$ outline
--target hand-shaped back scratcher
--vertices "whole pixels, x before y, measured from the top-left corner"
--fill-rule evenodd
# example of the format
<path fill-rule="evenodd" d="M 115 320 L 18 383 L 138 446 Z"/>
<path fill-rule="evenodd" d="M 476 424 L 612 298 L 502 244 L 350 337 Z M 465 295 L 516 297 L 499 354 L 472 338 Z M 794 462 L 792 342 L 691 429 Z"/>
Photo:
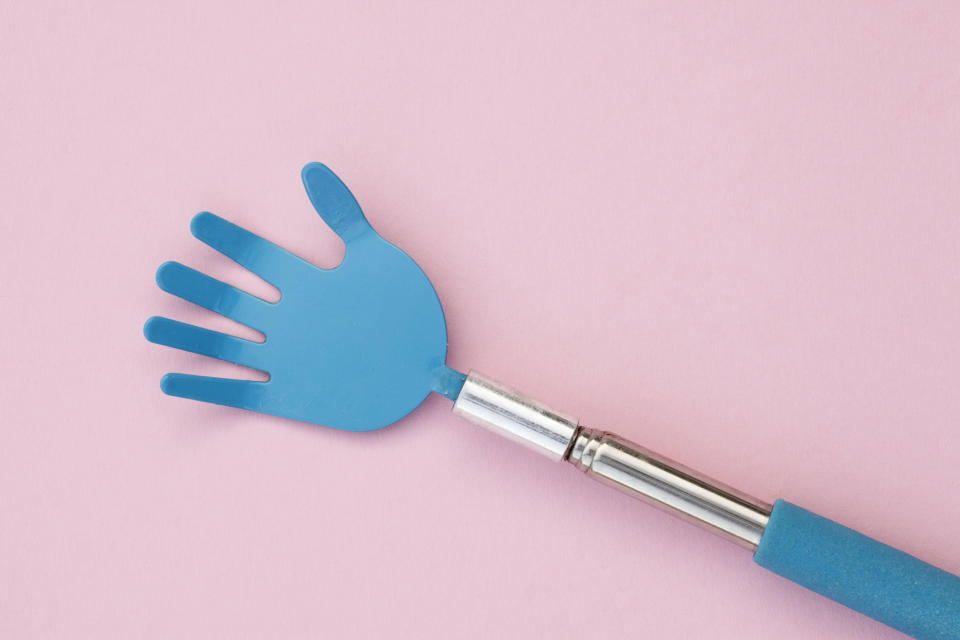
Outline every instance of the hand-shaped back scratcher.
<path fill-rule="evenodd" d="M 382 429 L 412 412 L 433 390 L 454 401 L 453 412 L 563 462 L 567 461 L 603 482 L 702 526 L 752 551 L 756 563 L 897 629 L 921 639 L 960 638 L 960 578 L 781 499 L 770 505 L 734 490 L 615 435 L 581 427 L 576 420 L 474 372 L 466 376 L 446 366 L 446 325 L 438 297 L 426 275 L 407 254 L 377 235 L 347 188 L 326 166 L 312 162 L 301 172 L 307 193 L 318 213 L 346 244 L 344 262 L 332 269 L 320 269 L 265 240 L 210 213 L 199 213 L 190 224 L 193 235 L 279 288 L 282 299 L 272 304 L 173 261 L 163 264 L 157 272 L 157 283 L 163 290 L 263 332 L 266 341 L 255 342 L 158 317 L 148 320 L 143 331 L 149 341 L 263 370 L 271 377 L 265 382 L 167 374 L 160 384 L 166 394 L 267 413 L 350 431 Z"/>

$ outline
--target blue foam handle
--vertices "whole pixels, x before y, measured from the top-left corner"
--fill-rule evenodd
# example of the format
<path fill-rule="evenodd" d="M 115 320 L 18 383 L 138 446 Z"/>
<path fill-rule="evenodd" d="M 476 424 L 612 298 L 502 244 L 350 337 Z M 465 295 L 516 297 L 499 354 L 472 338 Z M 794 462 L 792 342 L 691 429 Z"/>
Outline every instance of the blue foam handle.
<path fill-rule="evenodd" d="M 774 504 L 771 517 L 753 558 L 759 565 L 844 605 L 921 640 L 960 639 L 960 578 L 853 530 L 783 500 L 779 500 Z"/>

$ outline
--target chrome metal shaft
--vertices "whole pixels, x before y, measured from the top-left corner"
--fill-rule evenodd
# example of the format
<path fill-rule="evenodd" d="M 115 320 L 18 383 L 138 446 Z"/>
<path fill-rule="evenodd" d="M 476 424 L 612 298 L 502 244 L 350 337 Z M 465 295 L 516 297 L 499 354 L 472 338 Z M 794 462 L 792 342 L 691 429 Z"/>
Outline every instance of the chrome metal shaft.
<path fill-rule="evenodd" d="M 614 434 L 581 428 L 568 457 L 569 461 L 592 477 L 621 491 L 670 512 L 751 550 L 757 549 L 773 507 Z"/>
<path fill-rule="evenodd" d="M 597 480 L 705 528 L 748 549 L 756 549 L 769 519 L 771 505 L 762 502 L 614 434 L 582 428 L 576 419 L 556 411 L 478 373 L 471 371 L 454 405 L 454 413 L 541 452 L 558 461 L 567 460 Z"/>
<path fill-rule="evenodd" d="M 578 422 L 576 418 L 551 409 L 542 404 L 504 385 L 471 370 L 453 406 L 454 413 L 535 450 L 557 461 L 565 459 L 578 429 Z"/>

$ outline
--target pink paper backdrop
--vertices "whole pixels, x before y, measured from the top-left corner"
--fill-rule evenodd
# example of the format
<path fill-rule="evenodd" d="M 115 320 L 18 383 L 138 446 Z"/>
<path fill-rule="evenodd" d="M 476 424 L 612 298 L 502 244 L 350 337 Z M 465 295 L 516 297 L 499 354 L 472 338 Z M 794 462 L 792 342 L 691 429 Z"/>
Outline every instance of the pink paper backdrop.
<path fill-rule="evenodd" d="M 190 237 L 187 222 L 198 209 L 222 214 L 327 267 L 338 262 L 343 246 L 312 212 L 298 181 L 301 164 L 320 159 L 341 174 L 379 230 L 414 256 L 434 281 L 450 323 L 450 365 L 479 370 L 766 499 L 785 496 L 955 572 L 960 571 L 960 393 L 960 12 L 956 3 L 475 3 L 5 2 L 0 3 L 0 354 L 0 638 L 472 638 L 525 637 L 896 638 L 899 634 L 757 568 L 743 550 L 633 501 L 452 417 L 448 401 L 433 397 L 403 423 L 374 434 L 351 434 L 162 396 L 157 381 L 169 370 L 231 375 L 231 367 L 145 343 L 142 322 L 154 312 L 243 333 L 240 328 L 159 292 L 152 277 L 161 261 L 175 258 L 261 293 L 263 285 Z"/>

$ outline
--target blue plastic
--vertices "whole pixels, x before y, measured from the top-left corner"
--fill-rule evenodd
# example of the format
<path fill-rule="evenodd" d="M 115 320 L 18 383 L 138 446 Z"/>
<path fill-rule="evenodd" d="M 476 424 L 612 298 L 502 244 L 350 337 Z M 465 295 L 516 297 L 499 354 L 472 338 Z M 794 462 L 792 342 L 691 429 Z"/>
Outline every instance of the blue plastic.
<path fill-rule="evenodd" d="M 918 639 L 931 640 L 960 639 L 960 578 L 905 553 L 783 500 L 778 500 L 753 559 L 761 566 Z"/>
<path fill-rule="evenodd" d="M 262 412 L 350 431 L 376 430 L 399 420 L 418 406 L 433 391 L 455 399 L 465 377 L 445 365 L 447 338 L 444 315 L 436 293 L 425 274 L 409 256 L 374 232 L 348 188 L 324 164 L 310 163 L 302 171 L 303 184 L 316 211 L 347 245 L 342 263 L 333 269 L 321 269 L 277 246 L 209 212 L 196 215 L 190 224 L 193 235 L 274 285 L 282 293 L 278 303 L 270 303 L 178 263 L 169 261 L 158 269 L 156 280 L 163 290 L 263 332 L 266 341 L 255 342 L 159 317 L 148 319 L 143 331 L 149 341 L 263 370 L 271 376 L 267 382 L 204 377 L 177 373 L 166 374 L 161 381 L 162 391 L 171 395 Z"/>

